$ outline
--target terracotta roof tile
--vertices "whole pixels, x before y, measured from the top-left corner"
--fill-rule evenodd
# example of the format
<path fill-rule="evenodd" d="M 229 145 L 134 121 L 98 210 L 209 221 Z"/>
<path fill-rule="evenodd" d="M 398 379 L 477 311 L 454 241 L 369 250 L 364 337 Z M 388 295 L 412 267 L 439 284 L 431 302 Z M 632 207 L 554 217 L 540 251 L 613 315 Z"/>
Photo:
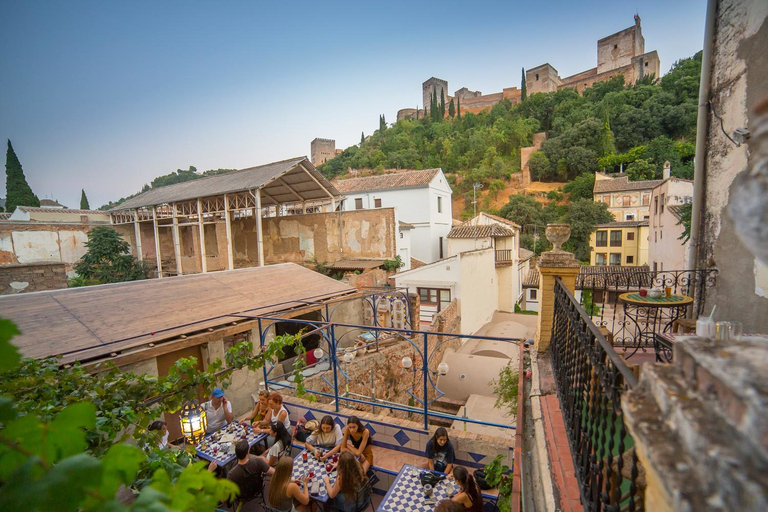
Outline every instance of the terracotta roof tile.
<path fill-rule="evenodd" d="M 404 171 L 360 178 L 353 178 L 335 181 L 333 183 L 338 191 L 343 194 L 349 194 L 358 192 L 406 188 L 414 188 L 427 186 L 441 169 L 436 168 L 434 169 L 416 170 Z"/>
<path fill-rule="evenodd" d="M 663 180 L 629 181 L 626 175 L 621 177 L 601 180 L 595 180 L 594 191 L 595 194 L 599 193 L 642 190 L 651 190 L 663 182 Z"/>
<path fill-rule="evenodd" d="M 463 225 L 452 228 L 446 238 L 473 238 L 496 237 L 509 237 L 514 236 L 514 232 L 511 230 L 495 224 L 490 225 L 481 225 L 479 226 Z"/>
<path fill-rule="evenodd" d="M 533 257 L 535 254 L 534 252 L 529 250 L 522 247 L 519 250 L 519 257 L 520 261 L 525 261 Z"/>
<path fill-rule="evenodd" d="M 595 227 L 599 228 L 625 228 L 636 227 L 649 226 L 649 220 L 644 220 L 642 221 L 619 221 L 599 224 Z"/>
<path fill-rule="evenodd" d="M 535 268 L 531 268 L 524 277 L 522 285 L 525 288 L 538 288 L 539 284 L 539 271 Z"/>
<path fill-rule="evenodd" d="M 25 212 L 56 214 L 69 214 L 92 215 L 96 214 L 105 215 L 109 215 L 109 212 L 101 210 L 87 210 L 63 208 L 48 208 L 38 207 L 18 206 L 17 208 Z"/>
<path fill-rule="evenodd" d="M 516 228 L 519 229 L 522 227 L 520 225 L 510 220 L 506 219 L 502 217 L 487 213 L 488 212 L 483 212 L 482 214 L 492 219 L 506 224 Z"/>

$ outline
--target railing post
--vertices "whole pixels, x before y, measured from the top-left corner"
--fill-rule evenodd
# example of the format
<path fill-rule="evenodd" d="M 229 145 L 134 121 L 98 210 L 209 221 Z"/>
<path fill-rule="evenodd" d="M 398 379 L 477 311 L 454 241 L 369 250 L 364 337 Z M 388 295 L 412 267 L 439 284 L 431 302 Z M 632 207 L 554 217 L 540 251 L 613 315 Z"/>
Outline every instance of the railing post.
<path fill-rule="evenodd" d="M 424 338 L 422 362 L 423 362 L 422 368 L 423 378 L 424 404 L 424 429 L 428 430 L 429 426 L 428 422 L 429 408 L 429 402 L 427 394 L 428 392 L 428 374 L 429 370 L 428 363 L 428 334 L 424 332 L 423 338 Z"/>
<path fill-rule="evenodd" d="M 329 348 L 331 352 L 330 359 L 333 368 L 334 388 L 334 396 L 335 410 L 338 414 L 340 408 L 338 388 L 338 370 L 337 345 L 335 335 L 335 327 L 332 323 L 330 326 L 330 339 Z"/>

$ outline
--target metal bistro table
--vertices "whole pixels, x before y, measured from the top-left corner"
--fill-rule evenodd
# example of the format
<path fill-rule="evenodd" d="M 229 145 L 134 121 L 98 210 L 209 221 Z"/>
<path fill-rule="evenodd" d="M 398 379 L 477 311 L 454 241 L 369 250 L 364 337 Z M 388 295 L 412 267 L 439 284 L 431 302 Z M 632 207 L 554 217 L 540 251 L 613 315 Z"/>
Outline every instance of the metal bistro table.
<path fill-rule="evenodd" d="M 302 481 L 304 473 L 314 472 L 314 477 L 308 481 L 308 485 L 311 499 L 321 505 L 321 509 L 327 509 L 328 497 L 327 490 L 324 481 L 325 476 L 329 477 L 331 485 L 335 484 L 337 476 L 337 471 L 334 466 L 332 473 L 328 473 L 326 468 L 327 462 L 321 461 L 312 454 L 308 454 L 306 463 L 303 459 L 303 451 L 294 458 L 294 465 L 292 475 L 293 480 Z M 312 492 L 314 483 L 318 483 L 317 492 Z"/>
<path fill-rule="evenodd" d="M 407 464 L 402 467 L 393 484 L 387 493 L 377 510 L 381 512 L 432 512 L 440 501 L 450 498 L 448 479 L 444 479 L 435 486 L 432 497 L 428 499 L 424 493 L 424 488 L 420 480 L 420 473 L 428 470 L 420 468 L 414 468 L 417 470 L 414 475 L 413 466 Z"/>
<path fill-rule="evenodd" d="M 637 328 L 637 338 L 638 342 L 633 352 L 626 357 L 632 357 L 640 347 L 645 352 L 646 348 L 655 347 L 655 332 L 670 332 L 672 323 L 679 318 L 684 317 L 688 306 L 693 303 L 693 298 L 682 295 L 663 296 L 659 298 L 643 297 L 637 292 L 622 293 L 619 298 L 622 302 L 625 319 L 629 319 Z"/>
<path fill-rule="evenodd" d="M 196 453 L 198 457 L 210 461 L 215 461 L 222 468 L 236 459 L 234 449 L 234 445 L 241 440 L 244 432 L 250 448 L 251 447 L 262 440 L 267 436 L 263 433 L 255 433 L 250 425 L 242 425 L 234 422 L 227 425 L 218 431 L 206 436 L 202 442 L 196 446 Z M 214 451 L 214 446 L 218 446 L 218 451 Z M 227 439 L 233 439 L 228 442 Z M 231 450 L 228 448 L 232 446 Z"/>

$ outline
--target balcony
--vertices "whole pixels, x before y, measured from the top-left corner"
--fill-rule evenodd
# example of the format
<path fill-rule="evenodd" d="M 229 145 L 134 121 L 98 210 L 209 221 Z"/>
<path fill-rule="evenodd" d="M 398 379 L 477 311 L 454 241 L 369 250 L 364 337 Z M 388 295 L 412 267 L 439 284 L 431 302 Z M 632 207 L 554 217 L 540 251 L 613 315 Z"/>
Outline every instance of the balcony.
<path fill-rule="evenodd" d="M 495 252 L 495 262 L 496 266 L 508 266 L 513 264 L 513 257 L 512 250 L 508 249 L 498 250 L 498 248 Z"/>

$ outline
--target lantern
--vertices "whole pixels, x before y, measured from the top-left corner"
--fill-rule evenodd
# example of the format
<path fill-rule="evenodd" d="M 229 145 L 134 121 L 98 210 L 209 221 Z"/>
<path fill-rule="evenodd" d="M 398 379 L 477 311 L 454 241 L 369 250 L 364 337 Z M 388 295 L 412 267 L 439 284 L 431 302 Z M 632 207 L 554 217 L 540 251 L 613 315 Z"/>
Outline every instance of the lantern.
<path fill-rule="evenodd" d="M 409 369 L 412 367 L 413 363 L 412 359 L 410 357 L 406 356 L 402 358 L 401 363 L 402 367 L 405 369 Z"/>
<path fill-rule="evenodd" d="M 323 356 L 324 355 L 324 351 L 320 348 L 316 348 L 313 352 L 315 359 L 319 361 Z"/>
<path fill-rule="evenodd" d="M 194 401 L 186 403 L 180 412 L 180 417 L 181 429 L 185 439 L 194 445 L 198 444 L 204 437 L 207 426 L 207 416 L 205 411 L 195 399 Z"/>
<path fill-rule="evenodd" d="M 442 362 L 437 366 L 437 371 L 440 376 L 444 376 L 448 374 L 449 370 L 449 366 L 446 362 Z"/>

